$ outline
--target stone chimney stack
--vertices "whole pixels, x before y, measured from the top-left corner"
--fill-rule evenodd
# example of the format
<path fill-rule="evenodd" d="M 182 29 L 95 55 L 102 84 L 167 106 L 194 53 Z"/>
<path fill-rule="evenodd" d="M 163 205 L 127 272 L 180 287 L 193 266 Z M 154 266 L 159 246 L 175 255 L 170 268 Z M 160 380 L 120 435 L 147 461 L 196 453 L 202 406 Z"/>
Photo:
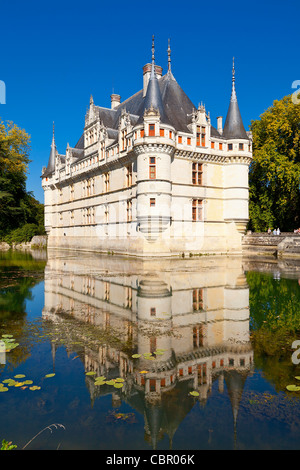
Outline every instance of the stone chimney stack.
<path fill-rule="evenodd" d="M 222 119 L 223 119 L 222 116 L 218 116 L 220 117 L 217 117 L 217 128 L 218 132 L 222 135 L 223 134 Z"/>
<path fill-rule="evenodd" d="M 117 94 L 112 94 L 111 97 L 111 109 L 113 109 L 119 105 L 121 101 L 121 96 Z"/>
<path fill-rule="evenodd" d="M 148 84 L 150 78 L 151 72 L 151 63 L 147 63 L 143 68 L 143 97 L 146 95 Z M 157 78 L 160 79 L 162 76 L 162 70 L 163 70 L 161 66 L 155 65 L 155 70 Z"/>

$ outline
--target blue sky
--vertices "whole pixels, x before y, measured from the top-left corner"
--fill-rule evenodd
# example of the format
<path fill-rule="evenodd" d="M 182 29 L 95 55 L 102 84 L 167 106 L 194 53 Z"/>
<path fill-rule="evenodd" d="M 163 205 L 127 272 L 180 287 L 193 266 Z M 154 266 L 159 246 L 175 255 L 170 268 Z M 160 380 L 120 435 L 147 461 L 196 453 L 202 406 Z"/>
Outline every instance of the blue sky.
<path fill-rule="evenodd" d="M 55 132 L 58 151 L 63 154 L 68 143 L 73 147 L 82 134 L 85 113 L 92 93 L 95 104 L 110 107 L 110 95 L 113 91 L 121 95 L 122 101 L 142 88 L 142 66 L 151 60 L 152 33 L 155 35 L 155 60 L 166 72 L 168 37 L 171 41 L 172 71 L 177 81 L 196 106 L 202 101 L 211 115 L 212 123 L 216 127 L 216 116 L 226 116 L 230 97 L 232 57 L 235 56 L 237 96 L 245 127 L 260 116 L 274 101 L 293 92 L 292 82 L 300 79 L 299 54 L 299 24 L 300 0 L 254 0 L 250 2 L 234 1 L 149 1 L 71 1 L 1 0 L 0 7 L 0 79 L 6 84 L 6 104 L 0 104 L 0 118 L 5 121 L 12 120 L 31 135 L 31 161 L 26 190 L 32 191 L 37 199 L 44 202 L 40 176 L 42 167 L 47 165 L 52 135 L 52 122 L 55 121 Z"/>

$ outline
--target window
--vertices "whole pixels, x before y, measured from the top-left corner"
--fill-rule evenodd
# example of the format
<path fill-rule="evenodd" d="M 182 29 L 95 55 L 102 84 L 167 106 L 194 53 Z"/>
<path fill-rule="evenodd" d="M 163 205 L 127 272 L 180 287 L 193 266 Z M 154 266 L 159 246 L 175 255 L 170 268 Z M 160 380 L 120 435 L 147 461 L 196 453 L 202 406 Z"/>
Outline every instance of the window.
<path fill-rule="evenodd" d="M 74 184 L 71 184 L 70 187 L 70 200 L 74 200 Z"/>
<path fill-rule="evenodd" d="M 125 294 L 125 304 L 126 308 L 131 308 L 132 306 L 132 289 L 133 288 L 129 287 L 124 288 L 126 289 Z"/>
<path fill-rule="evenodd" d="M 132 184 L 132 165 L 130 165 L 126 167 L 126 187 L 130 187 Z"/>
<path fill-rule="evenodd" d="M 233 150 L 233 144 L 228 144 L 228 150 L 231 151 Z"/>
<path fill-rule="evenodd" d="M 192 165 L 192 183 L 195 185 L 202 185 L 203 166 L 203 164 L 201 163 L 195 163 L 195 161 Z"/>
<path fill-rule="evenodd" d="M 191 139 L 189 136 L 187 139 L 187 145 L 191 145 Z"/>
<path fill-rule="evenodd" d="M 195 311 L 202 310 L 203 308 L 203 288 L 198 288 L 200 289 L 193 289 L 193 310 Z"/>
<path fill-rule="evenodd" d="M 156 316 L 156 308 L 152 308 L 154 307 L 150 308 L 150 316 Z"/>
<path fill-rule="evenodd" d="M 141 138 L 144 137 L 144 129 L 141 129 L 140 132 L 140 136 Z"/>
<path fill-rule="evenodd" d="M 156 177 L 156 157 L 149 157 L 149 178 L 151 179 L 155 179 Z"/>
<path fill-rule="evenodd" d="M 172 139 L 173 135 L 172 131 L 169 131 L 169 138 Z"/>
<path fill-rule="evenodd" d="M 108 192 L 109 191 L 110 183 L 109 173 L 104 173 L 104 192 Z"/>
<path fill-rule="evenodd" d="M 109 221 L 109 210 L 108 205 L 105 206 L 104 215 L 104 223 L 106 223 L 106 225 Z"/>
<path fill-rule="evenodd" d="M 243 151 L 244 149 L 244 144 L 243 143 L 239 143 L 239 150 Z"/>
<path fill-rule="evenodd" d="M 156 202 L 155 198 L 150 198 L 150 207 L 154 207 Z"/>
<path fill-rule="evenodd" d="M 164 137 L 165 133 L 165 130 L 161 128 L 160 129 L 160 136 L 163 137 Z"/>
<path fill-rule="evenodd" d="M 149 136 L 155 136 L 155 125 L 153 124 L 149 124 Z"/>
<path fill-rule="evenodd" d="M 211 148 L 214 149 L 215 147 L 215 142 L 212 141 L 211 144 Z"/>
<path fill-rule="evenodd" d="M 178 143 L 182 144 L 182 136 L 178 136 Z"/>
<path fill-rule="evenodd" d="M 223 144 L 221 143 L 219 143 L 219 150 L 222 150 L 223 148 Z"/>
<path fill-rule="evenodd" d="M 196 145 L 204 147 L 205 145 L 205 137 L 206 133 L 205 126 L 197 126 L 196 139 Z"/>
<path fill-rule="evenodd" d="M 157 342 L 156 338 L 155 336 L 151 336 L 150 339 L 150 351 L 152 354 L 155 350 L 156 352 Z"/>
<path fill-rule="evenodd" d="M 195 221 L 202 221 L 203 219 L 203 200 L 193 199 L 192 204 L 192 220 Z"/>
<path fill-rule="evenodd" d="M 193 327 L 193 347 L 196 348 L 203 346 L 203 325 L 197 325 Z M 198 370 L 199 372 L 199 369 Z"/>
<path fill-rule="evenodd" d="M 127 222 L 131 222 L 132 220 L 132 200 L 128 200 L 127 203 Z"/>
<path fill-rule="evenodd" d="M 126 147 L 127 143 L 126 136 L 126 132 L 124 129 L 121 134 L 121 143 L 122 151 L 124 151 Z"/>

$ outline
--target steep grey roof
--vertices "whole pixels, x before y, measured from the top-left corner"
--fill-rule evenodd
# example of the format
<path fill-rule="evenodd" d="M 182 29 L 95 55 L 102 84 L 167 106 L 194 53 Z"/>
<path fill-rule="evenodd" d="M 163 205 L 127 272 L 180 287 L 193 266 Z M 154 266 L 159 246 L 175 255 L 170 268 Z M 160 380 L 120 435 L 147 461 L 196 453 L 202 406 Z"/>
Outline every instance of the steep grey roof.
<path fill-rule="evenodd" d="M 230 102 L 224 126 L 223 132 L 223 136 L 227 139 L 248 139 L 248 137 L 244 127 L 243 123 L 238 104 L 235 87 L 235 71 L 233 63 L 232 78 L 232 90 Z"/>
<path fill-rule="evenodd" d="M 154 62 L 152 62 L 151 73 L 147 89 L 142 108 L 139 111 L 139 116 L 138 123 L 143 121 L 144 112 L 152 108 L 159 111 L 161 123 L 170 124 L 170 122 L 165 112 L 165 111 L 158 79 L 155 72 L 155 67 Z"/>
<path fill-rule="evenodd" d="M 43 176 L 47 176 L 53 173 L 55 169 L 55 159 L 57 151 L 55 142 L 54 129 L 54 124 L 53 126 L 53 135 L 52 140 L 50 153 L 47 167 L 44 173 L 43 172 Z"/>

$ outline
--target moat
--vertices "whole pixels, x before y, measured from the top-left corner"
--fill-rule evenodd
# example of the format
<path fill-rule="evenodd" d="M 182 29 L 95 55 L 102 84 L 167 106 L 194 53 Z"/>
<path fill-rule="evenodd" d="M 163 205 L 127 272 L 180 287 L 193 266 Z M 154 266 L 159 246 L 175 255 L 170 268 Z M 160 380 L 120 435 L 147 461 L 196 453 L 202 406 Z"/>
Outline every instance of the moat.
<path fill-rule="evenodd" d="M 254 260 L 237 257 L 204 256 L 199 258 L 166 260 L 140 260 L 71 252 L 0 252 L 0 440 L 10 441 L 20 449 L 171 450 L 258 449 L 300 449 L 300 443 L 300 367 L 295 340 L 300 340 L 300 261 L 278 261 L 274 258 Z M 40 432 L 53 424 L 57 425 Z"/>

